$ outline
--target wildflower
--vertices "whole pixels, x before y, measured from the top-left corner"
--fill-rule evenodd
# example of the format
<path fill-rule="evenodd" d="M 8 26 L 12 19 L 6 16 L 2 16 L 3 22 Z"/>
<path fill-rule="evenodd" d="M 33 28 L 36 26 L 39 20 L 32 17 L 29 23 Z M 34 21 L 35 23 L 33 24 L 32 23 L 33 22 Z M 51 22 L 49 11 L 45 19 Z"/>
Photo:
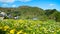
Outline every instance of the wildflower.
<path fill-rule="evenodd" d="M 53 33 L 56 34 L 56 32 Z"/>
<path fill-rule="evenodd" d="M 12 29 L 11 31 L 10 29 L 10 34 L 14 34 L 15 30 L 16 29 Z"/>
<path fill-rule="evenodd" d="M 26 34 L 28 33 L 23 33 Z"/>
<path fill-rule="evenodd" d="M 20 30 L 20 31 L 16 33 L 19 34 L 24 33 L 22 31 L 24 30 Z"/>
<path fill-rule="evenodd" d="M 18 23 L 23 23 L 23 20 L 19 20 Z"/>
<path fill-rule="evenodd" d="M 1 27 L 0 27 L 1 30 L 3 28 Z"/>
<path fill-rule="evenodd" d="M 5 32 L 8 28 L 9 30 L 9 26 L 4 26 L 4 30 Z"/>

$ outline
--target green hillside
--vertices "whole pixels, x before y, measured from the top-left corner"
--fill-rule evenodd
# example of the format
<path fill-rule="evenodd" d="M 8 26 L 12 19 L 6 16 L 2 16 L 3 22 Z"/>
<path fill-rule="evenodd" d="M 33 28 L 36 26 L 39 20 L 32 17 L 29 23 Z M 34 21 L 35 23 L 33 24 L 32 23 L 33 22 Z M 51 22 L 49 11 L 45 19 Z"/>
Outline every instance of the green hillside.
<path fill-rule="evenodd" d="M 36 7 L 26 6 L 19 6 L 21 7 L 13 8 L 4 8 L 0 7 L 0 11 L 3 12 L 4 12 L 8 15 L 11 15 L 12 17 L 13 18 L 17 16 L 19 16 L 19 19 L 31 19 L 35 18 L 39 20 L 46 20 L 50 19 L 58 21 L 60 21 L 60 17 L 59 19 L 60 15 L 60 12 L 58 10 L 54 9 L 48 9 L 44 10 L 40 8 Z M 7 17 L 6 15 L 5 17 Z"/>

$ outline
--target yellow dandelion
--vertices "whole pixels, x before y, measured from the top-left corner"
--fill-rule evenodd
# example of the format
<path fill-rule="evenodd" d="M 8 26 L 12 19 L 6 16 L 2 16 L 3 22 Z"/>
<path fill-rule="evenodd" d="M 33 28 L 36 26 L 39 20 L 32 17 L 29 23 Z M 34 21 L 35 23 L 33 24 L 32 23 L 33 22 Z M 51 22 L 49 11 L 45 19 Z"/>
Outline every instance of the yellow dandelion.
<path fill-rule="evenodd" d="M 24 21 L 22 20 L 17 21 L 20 23 L 21 23 Z"/>
<path fill-rule="evenodd" d="M 1 30 L 3 28 L 1 27 L 0 27 Z"/>
<path fill-rule="evenodd" d="M 24 33 L 22 31 L 24 30 L 20 30 L 20 31 L 16 33 L 19 34 Z"/>
<path fill-rule="evenodd" d="M 53 33 L 56 34 L 56 32 Z"/>
<path fill-rule="evenodd" d="M 23 34 L 28 34 L 26 32 Z"/>
<path fill-rule="evenodd" d="M 8 28 L 9 30 L 9 26 L 4 26 L 4 30 L 5 32 Z"/>
<path fill-rule="evenodd" d="M 12 29 L 11 31 L 10 29 L 10 34 L 14 34 L 15 30 L 16 29 Z"/>

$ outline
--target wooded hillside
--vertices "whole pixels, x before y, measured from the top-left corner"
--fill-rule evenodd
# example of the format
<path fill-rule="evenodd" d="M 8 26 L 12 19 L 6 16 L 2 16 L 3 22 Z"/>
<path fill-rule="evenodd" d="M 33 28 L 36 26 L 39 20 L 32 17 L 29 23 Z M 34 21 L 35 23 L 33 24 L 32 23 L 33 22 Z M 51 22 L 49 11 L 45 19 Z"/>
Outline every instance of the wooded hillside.
<path fill-rule="evenodd" d="M 28 6 L 19 6 L 21 7 L 13 8 L 4 8 L 0 7 L 0 12 L 4 12 L 8 15 L 10 15 L 14 17 L 19 16 L 20 19 L 31 19 L 35 18 L 39 20 L 45 20 L 52 19 L 58 21 L 60 21 L 60 12 L 58 10 L 54 9 L 50 9 L 44 10 L 41 8 Z"/>

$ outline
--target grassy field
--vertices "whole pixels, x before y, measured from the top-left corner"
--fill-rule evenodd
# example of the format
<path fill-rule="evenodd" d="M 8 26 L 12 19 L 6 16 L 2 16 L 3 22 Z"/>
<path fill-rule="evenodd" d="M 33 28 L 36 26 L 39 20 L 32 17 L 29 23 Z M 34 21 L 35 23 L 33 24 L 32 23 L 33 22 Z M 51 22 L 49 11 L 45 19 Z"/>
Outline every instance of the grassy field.
<path fill-rule="evenodd" d="M 56 22 L 52 20 L 45 21 L 35 20 L 21 20 L 23 19 L 18 20 L 8 19 L 4 20 L 0 20 L 0 33 L 3 34 L 60 34 L 60 22 Z"/>

